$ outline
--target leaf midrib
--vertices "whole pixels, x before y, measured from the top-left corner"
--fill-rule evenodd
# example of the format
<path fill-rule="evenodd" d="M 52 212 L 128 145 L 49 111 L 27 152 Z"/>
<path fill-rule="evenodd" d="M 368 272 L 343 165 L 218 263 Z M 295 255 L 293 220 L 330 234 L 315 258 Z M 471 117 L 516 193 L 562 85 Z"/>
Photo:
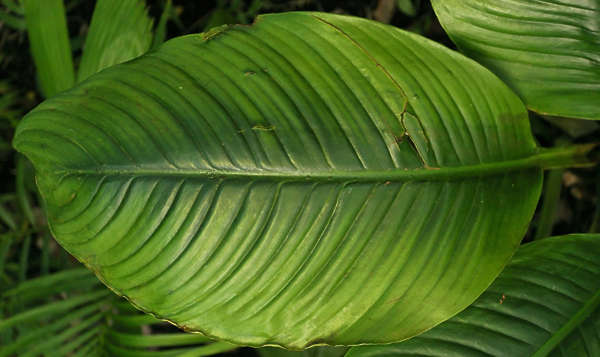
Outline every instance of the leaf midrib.
<path fill-rule="evenodd" d="M 126 166 L 100 166 L 88 169 L 65 169 L 55 170 L 50 173 L 60 177 L 73 176 L 115 176 L 138 177 L 172 177 L 218 179 L 236 179 L 276 181 L 309 181 L 332 182 L 389 182 L 426 181 L 445 181 L 457 179 L 474 178 L 506 174 L 510 172 L 553 167 L 573 166 L 578 164 L 577 157 L 585 153 L 578 147 L 570 147 L 557 150 L 541 150 L 529 157 L 518 159 L 472 165 L 443 167 L 428 167 L 413 169 L 353 170 L 283 170 L 279 171 L 254 169 L 253 170 L 217 169 L 146 168 L 134 165 Z"/>
<path fill-rule="evenodd" d="M 531 357 L 545 357 L 557 347 L 563 340 L 569 336 L 571 332 L 581 325 L 595 310 L 600 304 L 600 288 L 596 292 L 571 318 L 544 343 Z"/>
<path fill-rule="evenodd" d="M 548 149 L 538 148 L 536 152 L 524 158 L 471 165 L 440 167 L 426 167 L 414 169 L 407 169 L 399 168 L 379 170 L 364 169 L 360 170 L 283 170 L 254 169 L 250 170 L 240 169 L 186 169 L 174 167 L 170 168 L 145 168 L 139 165 L 102 166 L 86 169 L 72 169 L 66 168 L 51 170 L 40 170 L 56 177 L 79 176 L 115 176 L 138 177 L 172 177 L 218 179 L 234 179 L 288 181 L 352 182 L 388 182 L 429 181 L 447 181 L 456 179 L 475 178 L 505 174 L 510 172 L 537 169 L 580 167 L 593 165 L 594 161 L 586 157 L 597 145 L 593 144 L 586 144 Z"/>

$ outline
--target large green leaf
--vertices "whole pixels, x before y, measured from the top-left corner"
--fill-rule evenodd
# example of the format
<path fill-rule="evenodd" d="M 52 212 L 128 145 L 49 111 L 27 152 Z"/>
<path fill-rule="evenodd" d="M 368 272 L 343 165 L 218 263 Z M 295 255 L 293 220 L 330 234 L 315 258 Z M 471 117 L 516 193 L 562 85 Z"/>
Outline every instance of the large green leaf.
<path fill-rule="evenodd" d="M 572 235 L 546 239 L 525 245 L 517 253 L 511 262 L 498 278 L 474 304 L 456 316 L 420 336 L 401 343 L 385 346 L 359 347 L 351 349 L 347 357 L 459 356 L 464 357 L 475 356 L 520 357 L 535 356 L 594 357 L 600 355 L 600 235 Z"/>
<path fill-rule="evenodd" d="M 150 49 L 153 40 L 152 27 L 152 21 L 145 8 L 145 1 L 141 0 L 97 0 L 84 49 L 78 74 L 78 80 L 82 81 L 97 72 L 107 67 L 130 60 L 143 54 Z"/>
<path fill-rule="evenodd" d="M 18 128 L 13 144 L 36 165 L 38 186 L 46 202 L 51 231 L 65 248 L 92 269 L 106 284 L 140 308 L 188 329 L 247 345 L 275 344 L 297 349 L 316 344 L 352 344 L 396 341 L 411 337 L 451 317 L 473 302 L 500 272 L 519 245 L 540 195 L 541 167 L 571 160 L 574 150 L 540 151 L 530 133 L 526 107 L 500 80 L 475 62 L 417 35 L 363 19 L 316 13 L 290 13 L 260 17 L 253 26 L 232 26 L 168 41 L 158 51 L 99 73 L 72 90 L 46 102 L 26 116 Z"/>
<path fill-rule="evenodd" d="M 535 0 L 432 0 L 433 7 L 441 23 L 452 39 L 463 52 L 492 70 L 504 80 L 520 95 L 530 109 L 543 114 L 600 120 L 600 0 Z"/>

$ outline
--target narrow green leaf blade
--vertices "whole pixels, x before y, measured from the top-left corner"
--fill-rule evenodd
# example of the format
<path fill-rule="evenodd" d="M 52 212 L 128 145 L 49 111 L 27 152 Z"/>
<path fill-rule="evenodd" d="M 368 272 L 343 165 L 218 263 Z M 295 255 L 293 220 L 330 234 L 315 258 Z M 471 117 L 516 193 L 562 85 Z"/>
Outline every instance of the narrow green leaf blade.
<path fill-rule="evenodd" d="M 441 23 L 452 39 L 464 53 L 486 66 L 508 83 L 521 97 L 530 109 L 539 113 L 556 116 L 600 120 L 600 0 L 539 1 L 521 0 L 508 1 L 486 0 L 433 0 L 432 4 Z"/>
<path fill-rule="evenodd" d="M 82 81 L 97 72 L 107 67 L 136 58 L 149 50 L 153 40 L 152 29 L 153 21 L 148 15 L 144 0 L 97 0 L 85 45 L 78 74 L 78 81 Z"/>
<path fill-rule="evenodd" d="M 36 346 L 47 340 L 48 336 L 55 335 L 67 328 L 71 325 L 75 324 L 83 318 L 92 314 L 96 314 L 101 308 L 101 303 L 96 303 L 94 304 L 87 304 L 87 306 L 72 310 L 65 313 L 63 317 L 56 318 L 49 324 L 47 324 L 42 327 L 34 329 L 29 328 L 27 334 L 21 336 L 10 343 L 3 345 L 0 351 L 0 357 L 4 357 L 13 356 L 17 353 L 26 351 L 28 347 Z"/>
<path fill-rule="evenodd" d="M 5 205 L 0 204 L 0 222 L 1 222 L 7 226 L 11 230 L 16 230 L 17 228 L 16 222 L 12 212 L 4 206 Z"/>
<path fill-rule="evenodd" d="M 172 4 L 172 0 L 167 0 L 164 5 L 164 8 L 158 23 L 156 27 L 155 32 L 153 39 L 152 45 L 152 49 L 155 49 L 159 46 L 165 41 L 167 34 L 167 24 L 171 16 L 173 10 Z"/>
<path fill-rule="evenodd" d="M 389 357 L 415 355 L 424 356 L 475 356 L 516 357 L 565 356 L 592 357 L 600 355 L 600 245 L 600 235 L 589 234 L 549 238 L 526 245 L 519 249 L 512 261 L 485 293 L 471 306 L 453 318 L 421 335 L 404 342 L 387 346 L 359 347 L 351 349 L 346 357 Z"/>
<path fill-rule="evenodd" d="M 0 321 L 0 332 L 16 331 L 3 341 L 0 356 L 13 356 L 16 352 L 20 356 L 55 355 L 59 356 L 71 355 L 76 351 L 88 351 L 84 356 L 91 355 L 88 348 L 94 348 L 102 355 L 122 355 L 111 353 L 113 347 L 134 355 L 162 356 L 167 355 L 179 356 L 185 353 L 203 355 L 211 351 L 216 352 L 237 348 L 229 343 L 227 349 L 221 344 L 205 344 L 212 341 L 202 335 L 185 333 L 178 331 L 171 333 L 159 333 L 155 331 L 167 332 L 166 323 L 151 316 L 143 314 L 122 299 L 114 299 L 106 288 L 98 286 L 99 282 L 88 269 L 79 268 L 65 271 L 25 281 L 0 296 L 0 309 L 10 311 L 12 303 L 17 303 L 23 307 L 24 312 L 8 316 Z M 141 326 L 163 324 L 164 326 L 149 334 Z M 158 347 L 168 347 L 168 351 L 156 351 Z"/>
<path fill-rule="evenodd" d="M 535 209 L 541 188 L 543 162 L 559 163 L 578 150 L 539 152 L 530 131 L 526 107 L 496 76 L 478 64 L 420 36 L 368 20 L 320 13 L 292 13 L 259 17 L 253 26 L 231 26 L 168 41 L 155 52 L 98 73 L 67 94 L 41 104 L 20 123 L 13 145 L 33 160 L 53 233 L 65 248 L 95 271 L 106 284 L 142 309 L 187 329 L 240 344 L 255 346 L 271 344 L 300 349 L 317 344 L 348 344 L 392 342 L 411 337 L 451 317 L 473 302 L 491 283 L 516 250 Z"/>
<path fill-rule="evenodd" d="M 67 300 L 50 303 L 46 305 L 30 309 L 26 311 L 10 317 L 1 321 L 0 322 L 0 331 L 8 328 L 20 323 L 31 321 L 42 318 L 54 316 L 65 313 L 67 311 L 83 304 L 88 304 L 108 295 L 108 291 L 101 290 L 70 298 Z"/>
<path fill-rule="evenodd" d="M 420 4 L 420 0 L 415 2 L 413 1 L 415 0 L 397 0 L 397 6 L 400 11 L 401 12 L 406 15 L 411 17 L 415 17 L 416 16 L 418 12 L 418 8 Z"/>
<path fill-rule="evenodd" d="M 186 334 L 182 333 L 178 334 L 158 334 L 146 335 L 126 333 L 111 330 L 106 333 L 106 337 L 117 344 L 123 347 L 134 348 L 159 347 L 197 345 L 201 343 L 211 342 L 212 341 L 203 335 L 195 334 Z"/>
<path fill-rule="evenodd" d="M 50 97 L 73 86 L 74 82 L 74 72 L 68 32 L 64 6 L 62 0 L 23 0 L 26 21 L 31 51 L 36 66 L 38 79 L 42 94 L 46 97 Z"/>

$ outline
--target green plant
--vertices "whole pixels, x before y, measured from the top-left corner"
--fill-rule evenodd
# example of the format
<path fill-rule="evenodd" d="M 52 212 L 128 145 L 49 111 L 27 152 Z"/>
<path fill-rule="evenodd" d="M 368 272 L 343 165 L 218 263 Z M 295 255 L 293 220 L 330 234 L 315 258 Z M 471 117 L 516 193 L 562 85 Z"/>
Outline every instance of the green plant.
<path fill-rule="evenodd" d="M 598 236 L 554 238 L 522 247 L 507 269 L 503 271 L 526 231 L 542 190 L 542 170 L 594 165 L 588 155 L 595 144 L 540 149 L 531 134 L 527 111 L 519 98 L 493 74 L 476 63 L 424 38 L 366 20 L 319 13 L 294 13 L 259 17 L 252 26 L 227 26 L 173 40 L 150 53 L 129 63 L 111 66 L 140 55 L 163 40 L 171 2 L 167 3 L 160 23 L 163 28 L 152 42 L 151 23 L 139 1 L 123 2 L 142 18 L 129 30 L 104 20 L 124 13 L 114 3 L 98 1 L 77 78 L 88 80 L 50 99 L 28 114 L 18 128 L 13 145 L 32 160 L 52 232 L 65 248 L 94 271 L 102 281 L 140 308 L 189 330 L 252 347 L 273 344 L 299 350 L 317 344 L 388 343 L 412 337 L 447 320 L 438 327 L 406 342 L 386 347 L 354 348 L 349 354 L 427 354 L 462 353 L 544 355 L 556 348 L 594 348 L 586 336 L 594 333 L 599 289 L 594 257 L 600 256 Z M 561 320 L 548 315 L 548 334 L 524 334 L 516 337 L 506 331 L 507 326 L 523 330 L 524 320 L 541 312 L 533 309 L 489 328 L 499 332 L 465 342 L 455 336 L 487 326 L 488 315 L 471 312 L 492 301 L 512 310 L 515 297 L 537 291 L 529 285 L 504 286 L 517 266 L 525 277 L 546 274 L 541 284 L 553 288 L 562 275 L 569 275 L 585 290 L 565 310 L 559 297 L 549 299 L 550 309 L 560 309 Z M 126 305 L 98 290 L 102 304 L 91 312 L 90 332 L 80 322 L 52 341 L 71 341 L 64 353 L 89 343 L 99 352 L 124 356 L 159 341 L 206 342 L 182 334 L 158 338 L 139 336 L 142 324 L 134 324 L 130 334 L 110 322 L 127 314 Z M 553 170 L 547 183 L 536 238 L 543 238 L 551 230 L 561 173 Z M 21 306 L 0 327 L 12 329 L 32 313 Z M 544 263 L 552 248 L 560 258 L 583 260 L 566 268 Z M 197 353 L 234 347 L 222 342 L 192 350 Z M 510 348 L 495 348 L 507 334 L 521 341 Z M 6 295 L 8 299 L 27 290 L 27 282 Z M 503 270 L 501 275 L 473 306 L 466 309 Z M 510 85 L 513 79 L 490 65 Z M 397 2 L 405 13 L 412 2 Z M 532 108 L 528 93 L 518 92 Z M 90 293 L 76 290 L 74 299 Z M 43 296 L 53 306 L 57 297 Z M 121 46 L 131 40 L 141 46 Z M 149 324 L 150 318 L 133 315 Z"/>
<path fill-rule="evenodd" d="M 600 4 L 597 0 L 581 1 L 544 1 L 532 3 L 527 0 L 504 2 L 489 0 L 432 0 L 433 5 L 442 24 L 459 48 L 468 55 L 492 70 L 507 82 L 523 99 L 530 109 L 542 114 L 575 118 L 600 119 L 600 72 L 598 62 L 600 54 L 600 42 L 598 34 L 598 19 L 600 15 Z"/>
<path fill-rule="evenodd" d="M 151 332 L 165 323 L 151 316 L 140 313 L 128 303 L 110 293 L 88 270 L 79 268 L 29 280 L 3 293 L 0 306 L 10 317 L 0 321 L 0 335 L 4 335 L 9 342 L 3 343 L 0 352 L 0 356 L 10 356 L 69 355 L 77 351 L 76 356 L 106 355 L 111 356 L 184 356 L 189 357 L 209 355 L 237 348 L 225 342 L 214 343 L 204 336 L 193 334 Z M 159 347 L 178 347 L 165 352 L 152 352 L 144 349 Z M 44 328 L 32 328 L 41 324 Z"/>

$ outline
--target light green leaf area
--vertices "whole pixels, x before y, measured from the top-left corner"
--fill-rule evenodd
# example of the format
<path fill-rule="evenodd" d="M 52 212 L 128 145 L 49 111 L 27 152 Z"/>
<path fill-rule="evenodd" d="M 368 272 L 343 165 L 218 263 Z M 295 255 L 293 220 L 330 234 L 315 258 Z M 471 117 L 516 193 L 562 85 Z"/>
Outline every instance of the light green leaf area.
<path fill-rule="evenodd" d="M 94 10 L 88 35 L 86 40 L 78 74 L 78 81 L 82 81 L 102 69 L 136 58 L 149 50 L 153 40 L 152 26 L 153 22 L 149 16 L 143 0 L 98 0 Z"/>
<path fill-rule="evenodd" d="M 531 110 L 547 115 L 600 120 L 600 0 L 545 0 L 541 1 L 519 0 L 504 1 L 488 0 L 432 0 L 433 7 L 442 25 L 461 51 L 493 71 L 517 92 Z"/>
<path fill-rule="evenodd" d="M 533 214 L 541 190 L 541 168 L 550 156 L 536 149 L 524 105 L 499 79 L 478 64 L 422 37 L 364 19 L 316 13 L 291 13 L 259 17 L 254 26 L 233 26 L 167 41 L 160 49 L 131 62 L 102 71 L 69 92 L 45 102 L 27 116 L 18 128 L 13 145 L 33 161 L 53 234 L 66 249 L 92 269 L 110 287 L 142 309 L 185 328 L 246 346 L 279 345 L 298 350 L 316 344 L 340 345 L 399 341 L 427 330 L 467 307 L 486 289 L 515 252 Z"/>
<path fill-rule="evenodd" d="M 524 245 L 497 279 L 476 302 L 458 315 L 425 333 L 407 341 L 392 345 L 352 348 L 346 357 L 460 356 L 464 357 L 477 356 L 516 357 L 537 356 L 591 357 L 600 355 L 600 235 L 589 234 L 549 238 Z"/>

